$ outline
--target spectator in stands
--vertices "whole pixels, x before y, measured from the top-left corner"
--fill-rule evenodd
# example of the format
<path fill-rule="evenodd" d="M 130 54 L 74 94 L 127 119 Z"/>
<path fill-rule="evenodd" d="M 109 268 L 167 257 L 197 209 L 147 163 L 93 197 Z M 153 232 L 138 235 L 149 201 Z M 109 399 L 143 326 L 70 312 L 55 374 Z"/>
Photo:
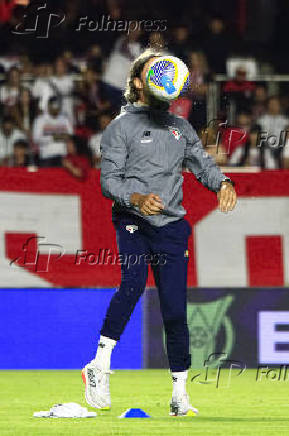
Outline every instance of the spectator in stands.
<path fill-rule="evenodd" d="M 67 169 L 73 176 L 81 180 L 85 180 L 88 176 L 91 165 L 91 153 L 89 149 L 85 140 L 78 136 L 74 135 L 68 137 L 66 141 L 66 149 L 67 153 L 65 157 L 63 157 L 62 162 L 63 167 Z"/>
<path fill-rule="evenodd" d="M 178 99 L 174 100 L 170 103 L 170 107 L 169 111 L 174 114 L 188 120 L 192 110 L 192 101 L 189 97 L 189 96 L 185 95 L 178 98 Z M 194 124 L 194 127 L 198 130 L 199 126 L 196 124 Z"/>
<path fill-rule="evenodd" d="M 141 53 L 141 46 L 138 40 L 140 34 L 137 30 L 126 36 L 122 36 L 118 38 L 112 51 L 108 59 L 102 79 L 104 84 L 105 98 L 110 102 L 113 107 L 120 108 L 122 101 L 122 97 L 126 84 L 126 80 L 132 61 Z"/>
<path fill-rule="evenodd" d="M 247 110 L 248 106 L 252 104 L 254 94 L 256 86 L 254 82 L 248 81 L 246 77 L 247 75 L 246 69 L 244 69 L 241 64 L 236 70 L 235 77 L 227 82 L 224 86 L 223 91 L 229 98 L 234 100 L 236 107 L 236 111 L 238 112 Z"/>
<path fill-rule="evenodd" d="M 277 169 L 283 167 L 283 157 L 280 153 L 279 157 L 273 149 L 273 151 L 268 147 L 264 146 L 260 148 L 258 145 L 260 141 L 260 133 L 259 128 L 253 125 L 251 130 L 249 143 L 247 143 L 245 159 L 244 166 L 256 167 L 262 169 Z M 284 151 L 287 149 L 285 147 Z"/>
<path fill-rule="evenodd" d="M 5 85 L 1 87 L 0 92 L 0 101 L 2 109 L 2 113 L 8 115 L 11 107 L 17 104 L 20 91 L 20 77 L 21 77 L 19 69 L 16 67 L 11 67 L 6 76 L 6 80 Z"/>
<path fill-rule="evenodd" d="M 188 95 L 192 101 L 192 108 L 189 119 L 192 124 L 198 131 L 206 125 L 207 117 L 207 112 L 206 99 L 208 86 L 207 85 L 210 77 L 208 64 L 206 56 L 203 52 L 194 51 L 190 53 L 190 60 L 189 64 L 190 68 L 190 86 Z"/>
<path fill-rule="evenodd" d="M 148 45 L 148 46 L 157 50 L 162 50 L 162 52 L 165 52 L 164 46 L 165 48 L 165 42 L 163 34 L 160 32 L 153 32 L 149 34 Z"/>
<path fill-rule="evenodd" d="M 25 86 L 23 84 L 26 86 L 28 86 L 34 74 L 34 66 L 30 59 L 28 55 L 23 55 L 19 57 L 20 64 L 21 78 L 21 86 Z"/>
<path fill-rule="evenodd" d="M 218 165 L 222 166 L 226 165 L 227 159 L 227 154 L 226 150 L 224 146 L 220 140 L 220 136 L 219 134 L 220 130 L 219 125 L 221 121 L 216 120 L 216 121 L 212 123 L 200 132 L 200 138 L 202 142 L 203 146 L 207 153 L 211 155 L 214 159 Z"/>
<path fill-rule="evenodd" d="M 222 18 L 218 16 L 215 16 L 210 19 L 208 32 L 201 45 L 203 50 L 208 58 L 209 66 L 211 71 L 215 73 L 226 73 L 226 66 L 225 62 L 231 50 L 231 39 L 226 32 L 225 28 L 225 24 Z"/>
<path fill-rule="evenodd" d="M 100 80 L 100 74 L 91 69 L 87 69 L 83 75 L 83 80 L 76 83 L 76 97 L 77 101 L 76 108 L 76 123 L 77 127 L 86 125 L 90 129 L 95 129 L 95 121 L 97 117 L 101 112 L 106 110 L 110 108 L 110 104 L 104 97 L 102 82 Z"/>
<path fill-rule="evenodd" d="M 0 163 L 2 166 L 5 162 L 5 159 L 9 158 L 13 153 L 14 145 L 17 141 L 22 140 L 26 141 L 27 138 L 24 132 L 16 128 L 15 124 L 15 120 L 9 116 L 4 116 L 2 123 L 2 127 L 0 131 Z"/>
<path fill-rule="evenodd" d="M 289 139 L 287 139 L 283 150 L 283 156 L 282 154 L 283 162 L 283 168 L 288 170 L 289 168 Z"/>
<path fill-rule="evenodd" d="M 33 85 L 32 92 L 32 96 L 37 100 L 37 104 L 39 111 L 43 112 L 43 113 L 47 111 L 48 102 L 49 98 L 53 96 L 57 96 L 57 89 L 53 83 L 52 84 L 51 78 L 53 74 L 53 69 L 51 64 L 47 63 L 43 63 L 36 66 L 35 69 L 35 75 L 36 77 Z"/>
<path fill-rule="evenodd" d="M 189 28 L 187 24 L 183 23 L 181 24 L 176 26 L 173 31 L 172 36 L 172 40 L 170 46 L 170 52 L 171 52 L 176 56 L 180 58 L 186 63 L 190 62 L 189 61 L 190 44 L 189 37 Z"/>
<path fill-rule="evenodd" d="M 102 70 L 102 60 L 103 62 L 102 55 L 102 51 L 100 45 L 96 44 L 93 44 L 89 49 L 87 55 L 87 67 L 93 71 L 99 74 L 101 74 Z"/>
<path fill-rule="evenodd" d="M 227 128 L 223 133 L 222 137 L 222 141 L 225 146 L 227 153 L 227 166 L 244 166 L 245 164 L 253 166 L 259 166 L 256 161 L 256 156 L 253 150 L 255 149 L 250 149 L 251 137 L 250 135 L 251 131 L 251 116 L 247 113 L 244 112 L 239 114 L 236 119 L 236 125 L 232 127 Z"/>
<path fill-rule="evenodd" d="M 207 83 L 210 77 L 209 73 L 209 69 L 207 59 L 204 53 L 200 51 L 191 51 L 189 60 L 190 74 L 190 79 L 191 83 L 190 88 L 191 94 L 194 96 L 198 96 L 202 97 L 206 95 L 207 87 Z"/>
<path fill-rule="evenodd" d="M 4 161 L 4 166 L 15 167 L 26 167 L 30 164 L 29 153 L 29 143 L 23 140 L 19 140 L 14 143 L 14 145 L 13 152 L 11 156 L 7 157 Z"/>
<path fill-rule="evenodd" d="M 74 62 L 74 59 L 72 51 L 67 49 L 68 50 L 64 50 L 62 57 L 64 60 L 65 61 L 68 74 L 79 74 L 81 71 L 80 67 Z"/>
<path fill-rule="evenodd" d="M 289 119 L 282 114 L 280 101 L 278 97 L 272 95 L 268 100 L 266 113 L 256 121 L 256 128 L 259 132 L 257 142 L 258 142 L 257 146 L 260 147 L 261 161 L 261 167 L 265 169 L 273 169 L 282 168 L 283 165 L 282 160 L 282 155 L 284 144 L 278 142 L 282 141 L 282 133 L 289 129 Z"/>
<path fill-rule="evenodd" d="M 55 63 L 54 72 L 55 74 L 50 79 L 53 85 L 55 86 L 57 95 L 61 96 L 62 106 L 62 113 L 68 116 L 73 125 L 74 119 L 73 97 L 73 93 L 74 83 L 73 78 L 69 73 L 68 75 L 67 66 L 65 61 L 63 57 L 58 57 Z"/>
<path fill-rule="evenodd" d="M 257 147 L 258 137 L 261 129 L 253 125 L 251 116 L 247 113 L 240 113 L 237 117 L 235 125 L 224 129 L 222 133 L 222 143 L 224 144 L 228 158 L 227 161 L 227 166 L 245 166 L 261 168 L 278 168 L 279 166 L 277 157 L 271 151 L 268 147 Z"/>
<path fill-rule="evenodd" d="M 256 85 L 251 108 L 252 118 L 253 122 L 254 122 L 259 118 L 265 114 L 266 110 L 268 96 L 266 87 L 263 85 Z"/>
<path fill-rule="evenodd" d="M 15 0 L 0 0 L 0 24 L 7 23 L 9 22 L 12 16 L 13 10 L 15 6 L 16 2 Z"/>
<path fill-rule="evenodd" d="M 190 72 L 190 84 L 187 94 L 172 102 L 170 106 L 170 112 L 189 120 L 194 127 L 198 131 L 206 125 L 206 104 L 207 82 L 209 75 L 208 64 L 205 55 L 201 52 L 192 51 L 189 56 L 190 60 L 189 64 Z"/>
<path fill-rule="evenodd" d="M 19 98 L 17 104 L 10 110 L 15 119 L 18 127 L 26 133 L 28 138 L 31 134 L 32 127 L 36 114 L 36 109 L 35 102 L 32 98 L 29 88 L 21 88 Z"/>
<path fill-rule="evenodd" d="M 61 113 L 61 104 L 57 98 L 58 97 L 50 97 L 48 104 L 48 112 L 41 115 L 35 120 L 33 128 L 33 140 L 39 151 L 39 162 L 41 167 L 49 167 L 62 166 L 62 158 L 66 153 L 66 138 L 73 133 L 73 127 L 67 116 Z"/>
<path fill-rule="evenodd" d="M 215 145 L 217 144 L 211 144 L 207 146 L 206 151 L 209 155 L 213 157 L 216 163 L 220 166 L 225 166 L 227 163 L 227 157 L 225 149 L 223 145 L 221 144 Z"/>
<path fill-rule="evenodd" d="M 98 122 L 99 126 L 98 132 L 92 135 L 89 142 L 89 145 L 92 152 L 93 160 L 93 166 L 97 167 L 98 169 L 100 166 L 101 156 L 100 143 L 103 131 L 104 131 L 113 118 L 111 112 L 107 111 L 100 114 Z"/>

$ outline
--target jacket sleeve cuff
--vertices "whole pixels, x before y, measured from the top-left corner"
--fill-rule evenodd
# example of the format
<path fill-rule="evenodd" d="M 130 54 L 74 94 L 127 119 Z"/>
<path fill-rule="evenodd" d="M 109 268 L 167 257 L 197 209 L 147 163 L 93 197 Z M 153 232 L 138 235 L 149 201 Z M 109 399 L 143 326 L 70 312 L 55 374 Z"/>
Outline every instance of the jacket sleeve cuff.
<path fill-rule="evenodd" d="M 220 180 L 218 191 L 217 189 L 218 192 L 221 188 L 221 186 L 223 182 L 227 182 L 231 184 L 233 186 L 235 186 L 235 184 L 229 177 L 225 176 Z"/>

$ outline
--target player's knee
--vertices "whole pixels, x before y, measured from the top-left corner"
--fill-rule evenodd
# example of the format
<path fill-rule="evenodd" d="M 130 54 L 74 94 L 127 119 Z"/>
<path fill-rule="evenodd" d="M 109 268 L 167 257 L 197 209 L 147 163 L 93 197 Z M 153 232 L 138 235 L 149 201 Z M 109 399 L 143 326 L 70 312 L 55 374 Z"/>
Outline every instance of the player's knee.
<path fill-rule="evenodd" d="M 143 282 L 139 280 L 129 280 L 131 281 L 126 280 L 122 280 L 121 283 L 119 290 L 119 293 L 126 298 L 133 300 L 137 300 L 141 296 L 145 289 L 145 282 Z"/>
<path fill-rule="evenodd" d="M 138 270 L 139 269 L 122 269 L 121 274 L 121 284 L 128 285 L 128 284 L 132 287 L 142 288 L 144 289 L 146 284 L 147 276 L 146 272 Z"/>

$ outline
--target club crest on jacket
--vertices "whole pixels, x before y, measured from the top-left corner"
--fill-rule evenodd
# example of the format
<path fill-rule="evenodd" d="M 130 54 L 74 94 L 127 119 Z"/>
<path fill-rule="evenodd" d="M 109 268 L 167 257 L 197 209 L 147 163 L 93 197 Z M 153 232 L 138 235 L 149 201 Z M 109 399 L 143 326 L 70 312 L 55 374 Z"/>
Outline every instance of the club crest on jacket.
<path fill-rule="evenodd" d="M 179 140 L 181 136 L 180 130 L 179 129 L 172 126 L 170 126 L 168 127 L 170 134 L 171 132 L 174 136 L 176 140 Z"/>

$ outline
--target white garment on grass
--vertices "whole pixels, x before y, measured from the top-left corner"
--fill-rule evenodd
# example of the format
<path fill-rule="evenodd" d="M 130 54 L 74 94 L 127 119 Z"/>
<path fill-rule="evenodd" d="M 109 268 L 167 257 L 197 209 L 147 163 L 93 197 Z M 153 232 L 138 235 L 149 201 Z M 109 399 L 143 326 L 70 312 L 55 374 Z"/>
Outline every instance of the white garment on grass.
<path fill-rule="evenodd" d="M 88 418 L 97 416 L 96 412 L 89 412 L 86 407 L 83 407 L 76 403 L 71 402 L 71 403 L 56 404 L 47 411 L 34 412 L 33 417 L 53 418 Z"/>
<path fill-rule="evenodd" d="M 55 141 L 54 135 L 71 134 L 73 133 L 73 127 L 67 116 L 61 114 L 56 117 L 52 117 L 50 114 L 46 113 L 41 115 L 35 120 L 33 128 L 33 139 L 34 143 L 38 146 L 39 150 L 40 158 L 43 159 L 61 155 L 62 156 L 66 155 L 66 145 L 64 141 Z"/>
<path fill-rule="evenodd" d="M 7 157 L 13 153 L 14 146 L 15 142 L 19 140 L 23 140 L 27 141 L 27 137 L 24 132 L 18 129 L 13 129 L 12 133 L 8 136 L 4 136 L 3 130 L 0 130 L 0 159 L 6 158 Z"/>

